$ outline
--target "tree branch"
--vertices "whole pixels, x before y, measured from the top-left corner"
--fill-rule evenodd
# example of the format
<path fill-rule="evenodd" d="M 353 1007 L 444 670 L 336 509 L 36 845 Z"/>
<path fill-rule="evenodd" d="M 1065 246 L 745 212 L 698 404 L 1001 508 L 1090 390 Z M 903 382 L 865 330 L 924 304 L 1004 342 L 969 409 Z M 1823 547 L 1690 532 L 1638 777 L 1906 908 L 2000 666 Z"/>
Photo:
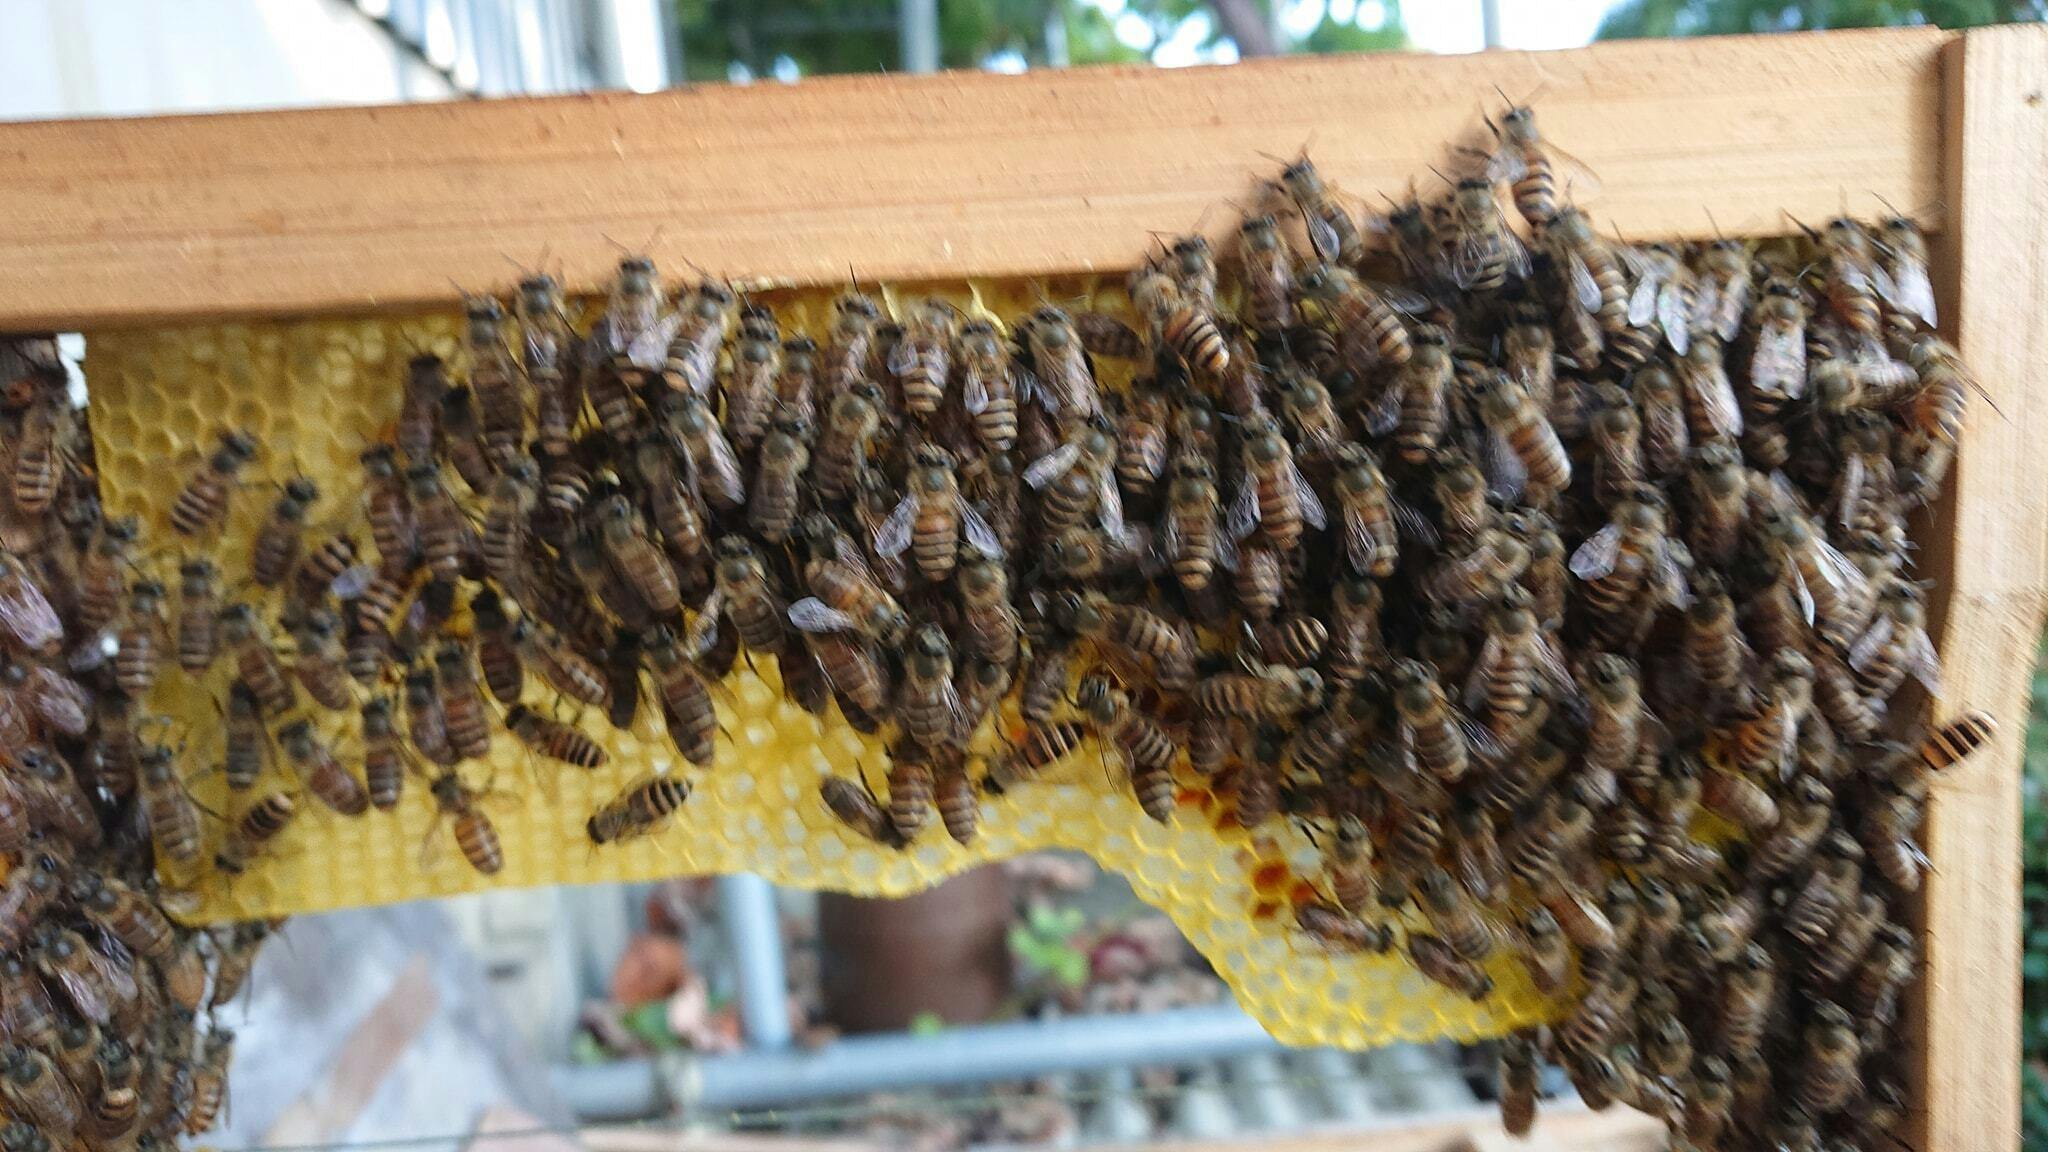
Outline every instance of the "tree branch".
<path fill-rule="evenodd" d="M 1210 6 L 1224 34 L 1234 41 L 1241 57 L 1269 56 L 1279 54 L 1280 49 L 1264 12 L 1255 0 L 1210 0 Z"/>

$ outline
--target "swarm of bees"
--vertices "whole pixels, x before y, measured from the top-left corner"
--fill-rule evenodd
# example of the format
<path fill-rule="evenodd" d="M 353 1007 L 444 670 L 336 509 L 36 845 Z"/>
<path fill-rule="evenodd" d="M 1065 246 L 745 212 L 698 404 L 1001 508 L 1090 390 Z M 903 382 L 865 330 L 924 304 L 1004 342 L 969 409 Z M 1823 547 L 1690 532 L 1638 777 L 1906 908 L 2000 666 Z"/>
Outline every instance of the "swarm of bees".
<path fill-rule="evenodd" d="M 171 1149 L 180 1135 L 207 1131 L 222 1112 L 235 1035 L 216 1018 L 245 987 L 258 946 L 277 925 L 268 921 L 194 931 L 177 924 L 182 899 L 156 883 L 152 839 L 186 836 L 198 813 L 157 798 L 184 792 L 173 774 L 175 757 L 123 687 L 158 654 L 146 639 L 132 646 L 122 617 L 130 598 L 164 597 L 162 587 L 128 590 L 102 564 L 132 526 L 102 522 L 89 445 L 68 395 L 68 376 L 53 339 L 0 339 L 0 450 L 10 482 L 0 486 L 0 868 L 0 1145 L 8 1152 L 77 1148 Z"/>
<path fill-rule="evenodd" d="M 1570 199 L 1528 107 L 1509 108 L 1484 147 L 1461 149 L 1449 192 L 1362 217 L 1306 157 L 1284 168 L 1228 240 L 1173 239 L 1127 278 L 1128 312 L 1042 304 L 1022 316 L 846 289 L 814 332 L 791 331 L 766 301 L 713 277 L 668 290 L 649 259 L 629 256 L 589 322 L 549 275 L 527 275 L 509 300 L 470 298 L 459 357 L 417 356 L 394 386 L 396 421 L 361 454 L 362 514 L 324 521 L 312 480 L 285 483 L 244 557 L 212 548 L 258 443 L 226 428 L 171 507 L 177 580 L 135 579 L 136 526 L 78 517 L 55 570 L 12 564 L 0 601 L 21 700 L 77 689 L 10 776 L 22 793 L 71 795 L 30 826 L 74 841 L 133 798 L 167 872 L 244 873 L 308 807 L 362 819 L 422 785 L 463 860 L 485 875 L 505 866 L 477 766 L 509 740 L 549 775 L 608 762 L 590 716 L 623 730 L 657 714 L 686 771 L 645 773 L 581 818 L 594 849 L 663 832 L 690 798 L 690 772 L 720 771 L 716 684 L 737 667 L 772 668 L 790 701 L 887 741 L 884 780 L 827 776 L 815 801 L 853 833 L 896 849 L 938 833 L 973 842 L 987 794 L 1028 798 L 1060 764 L 1100 755 L 1144 814 L 1162 822 L 1210 816 L 1190 795 L 1223 796 L 1223 819 L 1257 837 L 1299 837 L 1321 857 L 1287 914 L 1304 948 L 1401 956 L 1453 994 L 1483 1001 L 1508 979 L 1569 1005 L 1556 1025 L 1511 1035 L 1499 1058 L 1504 1120 L 1526 1131 L 1542 1061 L 1559 1061 L 1588 1103 L 1642 1108 L 1699 1148 L 1875 1144 L 1901 1108 L 1892 1039 L 1916 941 L 1892 916 L 1927 866 L 1913 839 L 1930 778 L 1990 738 L 1978 713 L 1917 739 L 1900 691 L 1939 680 L 1905 519 L 1940 493 L 1973 382 L 1935 326 L 1924 242 L 1910 219 L 1840 220 L 1785 242 L 1633 245 L 1602 236 Z M 177 750 L 149 740 L 137 707 L 162 675 L 210 676 L 219 667 L 229 806 L 210 835 Z M 17 398 L 11 499 L 18 512 L 71 510 L 67 409 L 36 392 Z M 77 623 L 60 627 L 44 592 L 58 575 Z"/>

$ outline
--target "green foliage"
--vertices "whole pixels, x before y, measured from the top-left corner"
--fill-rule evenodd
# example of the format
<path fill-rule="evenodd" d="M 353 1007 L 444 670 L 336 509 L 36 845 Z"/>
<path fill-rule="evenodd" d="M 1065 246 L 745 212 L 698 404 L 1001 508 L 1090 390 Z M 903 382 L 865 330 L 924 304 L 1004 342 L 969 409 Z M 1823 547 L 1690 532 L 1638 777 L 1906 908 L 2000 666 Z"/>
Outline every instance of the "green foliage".
<path fill-rule="evenodd" d="M 1028 910 L 1023 923 L 1013 925 L 1007 939 L 1012 955 L 1029 968 L 1048 974 L 1061 985 L 1076 989 L 1086 981 L 1089 970 L 1088 957 L 1074 942 L 1086 925 L 1086 915 L 1079 909 L 1034 905 Z"/>
<path fill-rule="evenodd" d="M 2022 1046 L 2024 1059 L 2022 1122 L 2025 1148 L 2048 1148 L 2048 649 L 2038 664 L 2033 681 L 2023 780 L 2023 989 Z"/>
<path fill-rule="evenodd" d="M 900 66 L 896 0 L 671 0 L 678 18 L 689 81 L 726 81 L 730 64 L 740 64 L 757 77 L 774 77 L 777 61 L 786 57 L 800 75 L 896 71 Z M 1032 68 L 1053 62 L 1055 41 L 1063 41 L 1065 60 L 1071 64 L 1144 63 L 1150 54 L 1118 39 L 1112 19 L 1088 0 L 939 0 L 940 63 L 944 68 L 977 68 L 998 54 L 1013 53 Z M 1287 50 L 1317 53 L 1391 50 L 1406 46 L 1395 3 L 1388 3 L 1386 25 L 1373 31 L 1325 20 Z M 1126 0 L 1125 11 L 1144 20 L 1162 43 L 1198 13 L 1212 15 L 1202 47 L 1210 48 L 1227 36 L 1205 0 Z M 1282 0 L 1255 0 L 1261 9 Z"/>
<path fill-rule="evenodd" d="M 1642 38 L 1930 24 L 1948 29 L 2003 22 L 2039 20 L 2048 15 L 2048 4 L 2041 0 L 1777 0 L 1625 0 L 1603 20 L 1597 36 L 1602 39 Z"/>

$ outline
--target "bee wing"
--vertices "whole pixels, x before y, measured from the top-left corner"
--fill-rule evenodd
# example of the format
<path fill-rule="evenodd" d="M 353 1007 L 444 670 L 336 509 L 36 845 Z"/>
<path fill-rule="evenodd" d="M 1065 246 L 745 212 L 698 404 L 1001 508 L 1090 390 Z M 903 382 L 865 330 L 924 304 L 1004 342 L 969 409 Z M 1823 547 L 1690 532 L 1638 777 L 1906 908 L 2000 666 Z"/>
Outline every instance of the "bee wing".
<path fill-rule="evenodd" d="M 668 347 L 681 326 L 684 318 L 682 314 L 674 311 L 663 314 L 646 329 L 631 339 L 625 350 L 629 360 L 641 368 L 658 369 L 663 365 Z"/>
<path fill-rule="evenodd" d="M 1233 573 L 1238 569 L 1240 561 L 1237 538 L 1226 532 L 1213 533 L 1213 549 L 1215 562 Z"/>
<path fill-rule="evenodd" d="M 716 644 L 720 626 L 719 621 L 723 610 L 724 588 L 715 588 L 703 603 L 694 620 L 688 625 L 684 639 L 688 651 L 693 659 L 699 658 Z"/>
<path fill-rule="evenodd" d="M 1725 342 L 1734 340 L 1741 330 L 1743 318 L 1748 309 L 1750 291 L 1748 281 L 1733 282 L 1721 290 L 1719 311 L 1715 314 L 1713 328 L 1717 336 Z"/>
<path fill-rule="evenodd" d="M 1405 389 L 1397 383 L 1384 388 L 1368 409 L 1366 416 L 1367 433 L 1376 438 L 1383 437 L 1392 433 L 1400 425 Z"/>
<path fill-rule="evenodd" d="M 1683 289 L 1676 282 L 1666 282 L 1658 294 L 1657 305 L 1657 320 L 1674 352 L 1682 356 L 1689 352 L 1691 316 Z"/>
<path fill-rule="evenodd" d="M 876 554 L 885 557 L 893 557 L 901 554 L 908 548 L 912 537 L 912 526 L 918 510 L 918 500 L 913 494 L 905 496 L 888 517 L 874 532 L 874 543 Z"/>
<path fill-rule="evenodd" d="M 1426 314 L 1436 305 L 1427 295 L 1403 286 L 1374 282 L 1370 288 L 1390 308 L 1405 315 L 1414 316 Z"/>
<path fill-rule="evenodd" d="M 1830 262 L 1830 275 L 1843 284 L 1848 291 L 1860 294 L 1870 294 L 1872 290 L 1870 277 L 1862 265 L 1854 260 L 1838 258 Z"/>
<path fill-rule="evenodd" d="M 1427 548 L 1437 548 L 1440 543 L 1440 535 L 1435 524 L 1428 516 L 1406 501 L 1390 493 L 1387 498 L 1391 515 L 1399 532 Z"/>
<path fill-rule="evenodd" d="M 1461 698 L 1464 706 L 1467 710 L 1476 708 L 1484 698 L 1487 681 L 1496 665 L 1504 653 L 1505 646 L 1499 633 L 1489 633 L 1466 678 Z"/>
<path fill-rule="evenodd" d="M 1237 494 L 1226 514 L 1227 535 L 1240 540 L 1250 535 L 1257 527 L 1261 517 L 1261 509 L 1256 483 L 1248 473 L 1242 481 Z"/>
<path fill-rule="evenodd" d="M 13 571 L 0 579 L 0 627 L 4 627 L 22 647 L 34 651 L 46 651 L 61 643 L 64 635 L 61 621 L 54 608 L 18 559 L 10 557 L 8 566 Z"/>
<path fill-rule="evenodd" d="M 1023 479 L 1031 488 L 1040 489 L 1067 472 L 1078 462 L 1082 451 L 1078 442 L 1069 442 L 1033 462 L 1024 472 Z"/>
<path fill-rule="evenodd" d="M 1831 544 L 1817 534 L 1811 537 L 1811 546 L 1815 551 L 1816 566 L 1823 578 L 1834 588 L 1846 594 L 1860 597 L 1866 589 L 1867 579 L 1861 569 Z"/>
<path fill-rule="evenodd" d="M 1455 724 L 1464 739 L 1469 751 L 1484 763 L 1496 765 L 1506 759 L 1511 750 L 1489 729 L 1463 714 L 1455 716 Z"/>
<path fill-rule="evenodd" d="M 921 357 L 918 342 L 908 339 L 901 339 L 890 345 L 884 358 L 885 367 L 890 374 L 900 378 L 909 374 L 915 370 Z"/>
<path fill-rule="evenodd" d="M 1630 326 L 1645 327 L 1656 315 L 1660 278 L 1653 273 L 1642 276 L 1631 293 L 1627 308 L 1627 319 Z"/>
<path fill-rule="evenodd" d="M 1302 204 L 1300 213 L 1312 249 L 1319 260 L 1333 263 L 1339 259 L 1342 249 L 1340 236 L 1333 225 L 1306 204 Z"/>
<path fill-rule="evenodd" d="M 850 631 L 857 628 L 858 623 L 854 617 L 847 613 L 831 607 L 816 597 L 806 597 L 791 605 L 786 613 L 790 623 L 800 630 L 806 632 Z"/>
<path fill-rule="evenodd" d="M 1287 462 L 1289 479 L 1295 490 L 1302 519 L 1315 528 L 1320 529 L 1327 527 L 1327 514 L 1320 498 L 1294 461 L 1290 458 Z"/>
<path fill-rule="evenodd" d="M 1845 528 L 1851 525 L 1859 508 L 1862 485 L 1865 480 L 1866 467 L 1861 456 L 1857 454 L 1848 454 L 1842 462 L 1837 515 L 1838 522 Z"/>
<path fill-rule="evenodd" d="M 1682 610 L 1690 606 L 1691 600 L 1686 575 L 1686 565 L 1680 563 L 1680 556 L 1688 556 L 1676 540 L 1667 540 L 1664 547 L 1660 549 L 1652 567 L 1657 589 L 1671 607 Z"/>
<path fill-rule="evenodd" d="M 1518 279 L 1528 278 L 1532 268 L 1530 256 L 1527 247 L 1519 236 L 1503 227 L 1500 234 L 1502 239 L 1504 257 L 1509 274 Z"/>
<path fill-rule="evenodd" d="M 976 369 L 964 372 L 963 389 L 963 406 L 970 415 L 978 416 L 986 410 L 990 397 L 984 374 Z"/>
<path fill-rule="evenodd" d="M 1572 573 L 1582 580 L 1600 579 L 1612 573 L 1620 553 L 1619 546 L 1622 530 L 1618 523 L 1610 523 L 1576 549 L 1570 559 L 1569 566 Z"/>
<path fill-rule="evenodd" d="M 733 504 L 744 503 L 746 495 L 741 468 L 737 457 L 730 443 L 714 426 L 706 437 L 706 449 L 712 460 L 711 475 L 716 479 L 721 493 Z"/>
<path fill-rule="evenodd" d="M 1575 249 L 1567 254 L 1566 263 L 1568 278 L 1574 300 L 1581 309 L 1589 313 L 1598 313 L 1602 302 L 1601 290 L 1589 267 L 1581 254 Z"/>
<path fill-rule="evenodd" d="M 1879 284 L 1880 294 L 1894 309 L 1914 317 L 1932 329 L 1936 324 L 1936 305 L 1929 275 L 1926 269 L 1915 264 L 1899 268 L 1895 277 L 1885 277 Z M 1888 283 L 1891 289 L 1889 296 L 1883 291 Z"/>
<path fill-rule="evenodd" d="M 1939 657 L 1926 631 L 1916 628 L 1910 632 L 1906 640 L 1906 656 L 1910 672 L 1919 680 L 1931 696 L 1938 698 L 1942 695 L 1941 671 Z"/>
<path fill-rule="evenodd" d="M 1728 439 L 1739 439 L 1743 430 L 1743 418 L 1737 397 L 1725 372 L 1707 370 L 1689 369 L 1681 374 L 1686 382 L 1686 386 L 1697 396 L 1703 413 L 1716 433 Z"/>
<path fill-rule="evenodd" d="M 1488 154 L 1485 170 L 1485 178 L 1494 183 L 1515 183 L 1528 174 L 1528 166 L 1519 149 L 1511 146 L 1505 146 Z"/>
<path fill-rule="evenodd" d="M 1896 621 L 1890 613 L 1884 613 L 1877 616 L 1850 648 L 1847 659 L 1850 667 L 1860 672 L 1891 644 L 1896 628 Z"/>
<path fill-rule="evenodd" d="M 968 542 L 991 559 L 999 560 L 1003 558 L 1004 552 L 996 533 L 983 516 L 970 504 L 963 500 L 959 505 L 960 521 Z M 1118 525 L 1120 534 L 1121 520 L 1119 515 Z"/>
<path fill-rule="evenodd" d="M 1553 699 L 1574 706 L 1582 701 L 1582 693 L 1560 649 L 1551 635 L 1539 633 L 1534 639 L 1535 669 L 1546 685 Z"/>
<path fill-rule="evenodd" d="M 1852 370 L 1857 373 L 1864 387 L 1888 391 L 1910 388 L 1918 381 L 1918 373 L 1911 365 L 1886 355 L 1881 348 L 1870 346 L 1855 357 Z"/>
<path fill-rule="evenodd" d="M 1526 467 L 1503 433 L 1497 430 L 1489 430 L 1483 440 L 1480 463 L 1487 478 L 1490 494 L 1511 504 L 1517 501 L 1526 487 L 1527 479 Z"/>
<path fill-rule="evenodd" d="M 1378 543 L 1371 532 L 1365 516 L 1356 508 L 1345 506 L 1342 511 L 1344 534 L 1348 558 L 1354 570 L 1362 574 L 1371 573 L 1378 551 Z"/>
<path fill-rule="evenodd" d="M 1469 233 L 1459 237 L 1450 256 L 1447 270 L 1453 282 L 1461 289 L 1468 288 L 1482 277 L 1497 250 L 1491 238 L 1483 233 Z"/>
<path fill-rule="evenodd" d="M 1060 408 L 1059 398 L 1043 385 L 1037 374 L 1023 364 L 1016 364 L 1013 377 L 1019 404 L 1041 403 L 1048 413 L 1057 414 Z"/>
<path fill-rule="evenodd" d="M 1105 468 L 1097 482 L 1098 486 L 1097 515 L 1106 533 L 1116 542 L 1123 543 L 1128 541 L 1120 492 L 1114 474 Z"/>
<path fill-rule="evenodd" d="M 1768 326 L 1758 331 L 1750 365 L 1752 385 L 1758 388 L 1767 388 L 1789 399 L 1796 399 L 1805 393 L 1807 382 L 1807 364 L 1806 343 L 1797 328 L 1786 326 Z"/>
<path fill-rule="evenodd" d="M 330 583 L 329 590 L 337 599 L 350 600 L 361 596 L 367 589 L 375 578 L 375 568 L 366 564 L 357 564 L 346 569 Z"/>
<path fill-rule="evenodd" d="M 66 966 L 39 963 L 45 977 L 55 984 L 77 1011 L 99 1025 L 107 1025 L 111 1018 L 111 1006 L 93 981 L 83 973 Z"/>
<path fill-rule="evenodd" d="M 1803 577 L 1795 565 L 1788 564 L 1786 570 L 1791 582 L 1796 604 L 1805 623 L 1810 627 L 1815 622 L 1815 607 L 1813 599 Z"/>

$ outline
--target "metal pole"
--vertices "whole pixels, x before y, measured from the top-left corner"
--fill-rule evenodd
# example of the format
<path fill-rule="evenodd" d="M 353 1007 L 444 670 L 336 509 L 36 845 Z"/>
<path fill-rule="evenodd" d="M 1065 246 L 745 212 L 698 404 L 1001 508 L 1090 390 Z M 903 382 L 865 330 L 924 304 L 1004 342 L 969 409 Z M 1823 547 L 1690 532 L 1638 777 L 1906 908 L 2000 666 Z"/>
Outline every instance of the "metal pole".
<path fill-rule="evenodd" d="M 899 0 L 898 18 L 902 70 L 912 73 L 931 73 L 939 70 L 938 16 L 938 0 Z"/>
<path fill-rule="evenodd" d="M 753 1048 L 763 1050 L 785 1049 L 793 1042 L 782 940 L 773 887 L 763 878 L 750 874 L 722 876 L 717 882 L 722 918 L 730 937 L 738 973 L 740 1018 L 746 1039 Z"/>
<path fill-rule="evenodd" d="M 1084 1071 L 1140 1065 L 1181 1066 L 1280 1047 L 1254 1020 L 1230 1004 L 1149 1013 L 957 1027 L 924 1037 L 900 1033 L 844 1038 L 814 1051 L 747 1051 L 700 1059 L 683 1056 L 666 1072 L 651 1061 L 636 1060 L 595 1067 L 558 1067 L 552 1071 L 556 1088 L 580 1116 L 596 1120 L 650 1115 L 675 1105 L 686 1111 L 752 1108 L 918 1086 L 958 1085 L 1027 1078 L 1059 1071 Z"/>
<path fill-rule="evenodd" d="M 1502 46 L 1502 42 L 1499 0 L 1480 0 L 1484 45 L 1486 49 L 1497 49 Z"/>

